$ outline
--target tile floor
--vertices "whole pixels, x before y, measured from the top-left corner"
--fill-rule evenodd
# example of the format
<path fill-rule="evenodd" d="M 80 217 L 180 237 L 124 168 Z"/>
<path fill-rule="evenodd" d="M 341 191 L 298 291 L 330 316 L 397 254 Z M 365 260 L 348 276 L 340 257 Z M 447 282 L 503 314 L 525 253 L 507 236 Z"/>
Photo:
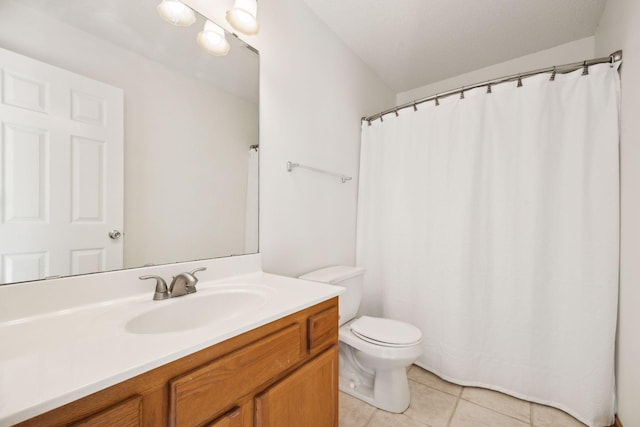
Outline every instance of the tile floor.
<path fill-rule="evenodd" d="M 410 368 L 408 373 L 412 399 L 409 408 L 402 414 L 395 414 L 377 409 L 344 393 L 340 392 L 340 427 L 523 427 L 584 427 L 585 425 L 560 410 L 522 400 L 494 391 L 472 387 L 464 387 L 444 381 L 435 375 L 414 365 Z"/>

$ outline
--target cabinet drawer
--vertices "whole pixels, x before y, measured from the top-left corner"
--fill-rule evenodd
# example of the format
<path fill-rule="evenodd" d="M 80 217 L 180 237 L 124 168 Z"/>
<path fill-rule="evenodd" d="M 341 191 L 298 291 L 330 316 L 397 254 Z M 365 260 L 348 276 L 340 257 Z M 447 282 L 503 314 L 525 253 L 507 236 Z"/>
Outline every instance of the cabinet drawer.
<path fill-rule="evenodd" d="M 72 427 L 83 427 L 88 426 L 97 427 L 101 426 L 108 427 L 116 425 L 124 427 L 132 427 L 141 425 L 141 406 L 142 400 L 141 396 L 136 395 L 95 414 L 70 425 Z"/>
<path fill-rule="evenodd" d="M 213 418 L 220 413 L 233 407 L 237 400 L 269 381 L 304 358 L 301 352 L 302 330 L 300 324 L 294 324 L 247 346 L 211 362 L 206 365 L 170 381 L 170 426 L 186 426 L 199 425 Z"/>
<path fill-rule="evenodd" d="M 308 350 L 311 355 L 333 344 L 337 343 L 338 339 L 338 310 L 336 306 L 327 310 L 323 311 L 308 318 Z"/>

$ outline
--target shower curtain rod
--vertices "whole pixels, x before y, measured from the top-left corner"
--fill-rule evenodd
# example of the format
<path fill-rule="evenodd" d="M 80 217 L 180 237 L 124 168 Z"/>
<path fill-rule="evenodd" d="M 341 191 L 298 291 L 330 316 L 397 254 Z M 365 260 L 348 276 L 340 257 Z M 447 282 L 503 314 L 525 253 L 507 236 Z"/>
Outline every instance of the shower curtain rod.
<path fill-rule="evenodd" d="M 416 110 L 418 105 L 430 101 L 435 101 L 436 105 L 439 105 L 439 99 L 458 94 L 464 99 L 464 92 L 470 90 L 483 87 L 487 87 L 487 92 L 491 94 L 491 86 L 507 82 L 518 81 L 518 86 L 522 86 L 522 78 L 524 78 L 539 74 L 551 73 L 550 80 L 554 80 L 556 74 L 565 74 L 583 68 L 583 74 L 588 74 L 588 67 L 592 65 L 603 63 L 609 63 L 613 66 L 614 63 L 622 59 L 622 50 L 618 50 L 608 56 L 584 61 L 557 66 L 548 67 L 540 69 L 502 77 L 462 87 L 415 100 L 383 111 L 374 115 L 366 117 L 362 117 L 362 122 L 367 121 L 371 126 L 371 122 L 379 118 L 383 121 L 383 116 L 388 114 L 395 113 L 397 117 L 399 110 L 412 107 Z"/>

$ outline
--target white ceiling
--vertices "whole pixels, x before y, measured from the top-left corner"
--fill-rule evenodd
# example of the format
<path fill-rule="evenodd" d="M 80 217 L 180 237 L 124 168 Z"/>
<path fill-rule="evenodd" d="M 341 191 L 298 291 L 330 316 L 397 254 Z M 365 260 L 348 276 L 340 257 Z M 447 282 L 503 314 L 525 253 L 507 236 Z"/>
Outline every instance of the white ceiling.
<path fill-rule="evenodd" d="M 481 68 L 593 35 L 603 11 L 606 0 L 304 0 L 310 7 L 347 45 L 371 67 L 388 86 L 398 93 Z"/>

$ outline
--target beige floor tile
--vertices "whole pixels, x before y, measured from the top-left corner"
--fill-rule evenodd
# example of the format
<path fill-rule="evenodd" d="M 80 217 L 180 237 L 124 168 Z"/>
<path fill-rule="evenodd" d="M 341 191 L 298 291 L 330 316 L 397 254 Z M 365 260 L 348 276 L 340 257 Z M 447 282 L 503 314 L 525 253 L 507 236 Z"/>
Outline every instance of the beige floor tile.
<path fill-rule="evenodd" d="M 532 403 L 532 423 L 534 427 L 585 427 L 585 425 L 568 414 L 558 409 L 551 407 Z"/>
<path fill-rule="evenodd" d="M 505 415 L 475 404 L 462 399 L 460 399 L 450 424 L 450 427 L 529 427 L 530 424 Z"/>
<path fill-rule="evenodd" d="M 434 374 L 415 365 L 412 365 L 408 374 L 409 379 L 447 393 L 457 396 L 461 393 L 462 387 L 444 380 Z"/>
<path fill-rule="evenodd" d="M 418 422 L 426 424 L 431 427 L 446 427 L 455 407 L 457 397 L 448 394 L 413 381 L 409 381 L 411 396 L 411 403 L 405 414 L 414 420 Z"/>
<path fill-rule="evenodd" d="M 516 418 L 530 424 L 530 403 L 502 393 L 488 389 L 472 387 L 465 387 L 462 392 L 461 398 L 509 416 Z"/>
<path fill-rule="evenodd" d="M 376 408 L 368 404 L 345 393 L 340 392 L 339 397 L 339 427 L 365 427 L 376 410 Z"/>
<path fill-rule="evenodd" d="M 425 427 L 425 424 L 420 423 L 414 420 L 403 414 L 395 414 L 380 410 L 377 410 L 371 419 L 367 427 Z"/>

